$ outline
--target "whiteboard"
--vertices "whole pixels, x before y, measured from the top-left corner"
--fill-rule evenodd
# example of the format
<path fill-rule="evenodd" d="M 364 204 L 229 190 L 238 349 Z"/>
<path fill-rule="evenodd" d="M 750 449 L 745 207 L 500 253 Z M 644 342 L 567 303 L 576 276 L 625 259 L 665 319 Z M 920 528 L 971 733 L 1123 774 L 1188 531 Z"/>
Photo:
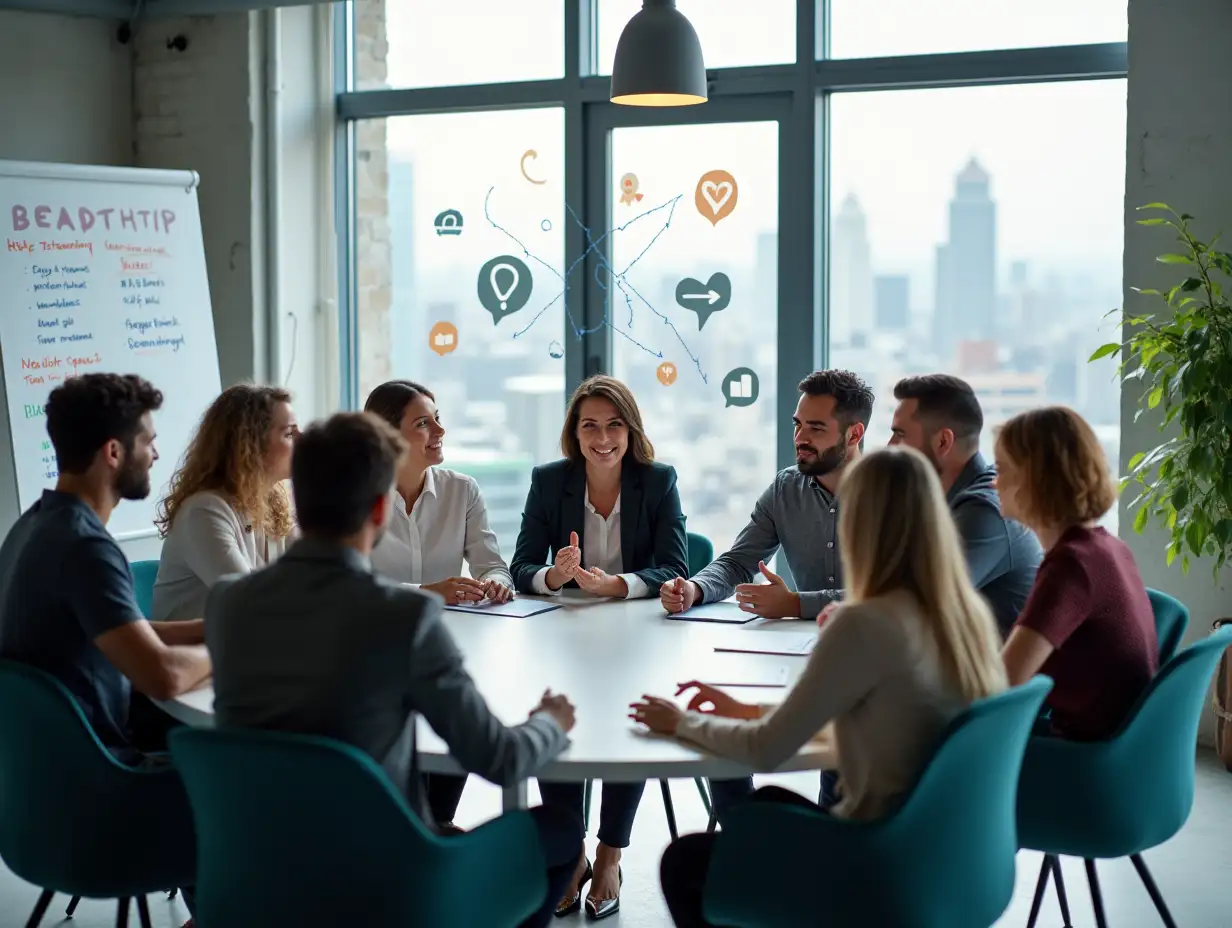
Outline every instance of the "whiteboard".
<path fill-rule="evenodd" d="M 70 375 L 91 372 L 135 373 L 147 379 L 164 393 L 163 407 L 154 414 L 159 459 L 151 473 L 152 492 L 145 501 L 125 501 L 114 511 L 108 527 L 120 541 L 154 534 L 154 511 L 202 413 L 220 392 L 220 379 L 194 172 L 0 161 L 0 336 L 4 397 L 12 472 L 0 479 L 0 493 L 11 520 L 57 481 L 56 461 L 46 433 L 44 410 L 49 391 Z"/>

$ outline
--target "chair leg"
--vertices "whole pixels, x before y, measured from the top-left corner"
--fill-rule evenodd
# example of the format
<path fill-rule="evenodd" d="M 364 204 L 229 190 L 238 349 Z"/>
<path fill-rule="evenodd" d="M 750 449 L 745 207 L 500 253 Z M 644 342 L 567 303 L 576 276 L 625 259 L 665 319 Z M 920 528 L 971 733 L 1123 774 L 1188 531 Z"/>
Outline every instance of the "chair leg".
<path fill-rule="evenodd" d="M 120 897 L 117 902 L 116 928 L 127 928 L 130 905 L 130 897 Z"/>
<path fill-rule="evenodd" d="M 1089 884 L 1097 928 L 1107 928 L 1107 922 L 1094 859 L 1084 859 L 1085 866 Z"/>
<path fill-rule="evenodd" d="M 36 928 L 40 925 L 54 895 L 54 891 L 50 889 L 44 889 L 41 894 L 26 924 L 26 928 Z"/>
<path fill-rule="evenodd" d="M 1176 924 L 1156 884 L 1140 854 L 1131 855 L 1131 859 L 1161 918 L 1167 928 L 1176 928 Z"/>
<path fill-rule="evenodd" d="M 669 781 L 666 779 L 660 779 L 660 784 L 670 836 L 673 842 L 678 839 L 678 835 L 677 824 L 672 800 L 670 792 Z"/>
<path fill-rule="evenodd" d="M 1051 862 L 1058 898 L 1058 903 L 1061 910 L 1063 921 L 1063 928 L 1072 928 L 1072 923 L 1059 855 L 1047 855 Z"/>
<path fill-rule="evenodd" d="M 140 928 L 152 928 L 148 906 L 147 898 L 143 894 L 136 897 Z"/>
<path fill-rule="evenodd" d="M 701 778 L 693 778 L 708 816 L 713 815 L 712 802 L 712 798 L 707 788 L 707 782 Z"/>
<path fill-rule="evenodd" d="M 1045 857 L 1041 864 L 1037 885 L 1030 910 L 1026 928 L 1035 928 L 1042 902 L 1049 880 L 1052 868 L 1049 858 Z"/>
<path fill-rule="evenodd" d="M 66 918 L 72 918 L 81 900 L 81 896 L 73 896 L 70 901 L 66 909 L 65 914 Z"/>

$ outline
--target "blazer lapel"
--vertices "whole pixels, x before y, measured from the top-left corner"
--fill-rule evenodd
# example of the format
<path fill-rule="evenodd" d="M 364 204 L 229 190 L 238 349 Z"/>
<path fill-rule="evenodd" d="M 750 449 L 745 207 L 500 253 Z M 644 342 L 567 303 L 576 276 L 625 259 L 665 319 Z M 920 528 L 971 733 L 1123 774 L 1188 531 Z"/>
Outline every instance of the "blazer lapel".
<path fill-rule="evenodd" d="M 638 541 L 642 536 L 640 523 L 642 516 L 642 487 L 640 467 L 629 462 L 622 470 L 621 503 L 621 538 L 622 570 L 626 573 L 651 566 L 648 560 L 638 548 Z"/>
<path fill-rule="evenodd" d="M 584 519 L 586 490 L 585 467 L 571 466 L 566 474 L 561 504 L 561 521 L 556 550 L 568 546 L 570 532 L 578 532 L 580 547 L 584 551 Z"/>

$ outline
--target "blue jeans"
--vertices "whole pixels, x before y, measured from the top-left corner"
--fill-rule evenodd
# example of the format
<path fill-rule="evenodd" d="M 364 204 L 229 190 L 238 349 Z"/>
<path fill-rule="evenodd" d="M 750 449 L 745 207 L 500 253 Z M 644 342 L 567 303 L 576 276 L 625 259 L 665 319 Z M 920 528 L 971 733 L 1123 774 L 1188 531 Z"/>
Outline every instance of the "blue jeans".
<path fill-rule="evenodd" d="M 828 811 L 836 805 L 840 798 L 838 787 L 839 774 L 834 770 L 822 770 L 820 777 L 820 790 L 818 804 L 822 810 Z"/>

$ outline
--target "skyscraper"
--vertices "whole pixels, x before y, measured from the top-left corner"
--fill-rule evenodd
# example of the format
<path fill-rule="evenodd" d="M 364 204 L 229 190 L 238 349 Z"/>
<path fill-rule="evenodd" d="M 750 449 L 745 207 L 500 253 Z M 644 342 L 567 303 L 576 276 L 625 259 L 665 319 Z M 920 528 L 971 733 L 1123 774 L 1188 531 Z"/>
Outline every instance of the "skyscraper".
<path fill-rule="evenodd" d="M 952 357 L 959 340 L 995 339 L 998 333 L 996 289 L 996 205 L 990 195 L 990 176 L 973 157 L 957 176 L 955 194 L 949 205 L 949 241 L 937 247 L 936 300 L 933 326 L 934 348 L 943 359 Z"/>
<path fill-rule="evenodd" d="M 831 253 L 829 318 L 831 347 L 849 346 L 856 335 L 867 335 L 874 327 L 874 298 L 873 275 L 866 217 L 855 194 L 848 194 L 844 199 L 834 220 Z"/>
<path fill-rule="evenodd" d="M 881 330 L 899 331 L 909 328 L 910 322 L 909 289 L 909 278 L 905 275 L 877 275 L 874 280 L 876 314 L 876 327 Z"/>

